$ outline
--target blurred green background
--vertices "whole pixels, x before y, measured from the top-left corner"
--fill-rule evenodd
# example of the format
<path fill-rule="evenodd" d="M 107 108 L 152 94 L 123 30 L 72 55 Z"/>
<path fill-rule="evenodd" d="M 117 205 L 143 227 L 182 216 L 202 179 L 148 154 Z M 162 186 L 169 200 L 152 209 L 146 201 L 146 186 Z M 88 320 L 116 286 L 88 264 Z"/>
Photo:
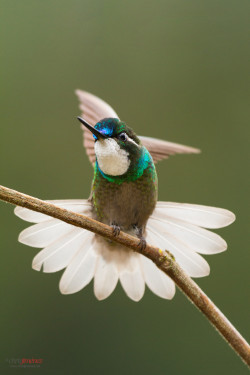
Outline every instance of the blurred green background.
<path fill-rule="evenodd" d="M 246 338 L 249 337 L 249 254 L 247 246 L 248 225 L 247 157 L 249 153 L 249 67 L 249 1 L 181 0 L 134 1 L 96 0 L 10 0 L 1 0 L 1 84 L 0 183 L 7 186 L 44 199 L 85 198 L 89 195 L 92 171 L 82 146 L 82 135 L 76 117 L 79 113 L 74 89 L 81 88 L 104 98 L 137 133 L 152 136 L 201 148 L 202 155 L 177 156 L 158 164 L 159 200 L 205 204 L 228 208 L 237 214 L 237 220 L 232 226 L 219 231 L 229 244 L 228 252 L 207 258 L 211 266 L 211 276 L 196 281 Z M 147 290 L 140 303 L 130 301 L 119 286 L 108 300 L 99 303 L 94 297 L 92 283 L 81 292 L 67 296 L 59 295 L 58 284 L 61 274 L 43 274 L 31 270 L 31 261 L 37 250 L 17 243 L 18 233 L 28 225 L 13 215 L 13 206 L 0 202 L 1 290 L 1 355 L 0 362 L 3 374 L 15 373 L 21 369 L 10 368 L 6 360 L 13 358 L 43 358 L 44 362 L 40 369 L 27 369 L 47 374 L 238 374 L 247 374 L 247 368 L 190 302 L 178 290 L 173 301 L 162 300 Z"/>

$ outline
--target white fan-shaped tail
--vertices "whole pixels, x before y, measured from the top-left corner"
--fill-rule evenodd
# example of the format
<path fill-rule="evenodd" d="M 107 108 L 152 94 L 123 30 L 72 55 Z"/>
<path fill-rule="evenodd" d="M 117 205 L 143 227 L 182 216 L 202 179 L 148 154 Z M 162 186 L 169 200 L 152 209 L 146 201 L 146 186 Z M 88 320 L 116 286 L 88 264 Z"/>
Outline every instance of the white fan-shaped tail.
<path fill-rule="evenodd" d="M 174 256 L 176 260 L 185 271 L 192 277 L 201 277 L 209 275 L 210 270 L 209 266 L 205 259 L 183 243 L 171 235 L 169 234 L 164 236 L 160 234 L 154 224 L 151 222 L 147 227 L 147 231 L 151 233 L 152 238 L 154 238 L 154 244 L 162 249 L 166 249 L 171 252 Z"/>
<path fill-rule="evenodd" d="M 62 294 L 71 294 L 79 291 L 87 285 L 92 279 L 94 275 L 96 262 L 97 258 L 93 245 L 94 241 L 94 233 L 89 232 L 86 240 L 81 247 L 77 252 L 70 262 L 63 275 L 60 281 L 59 287 Z"/>
<path fill-rule="evenodd" d="M 36 247 L 40 248 L 45 247 L 51 244 L 65 234 L 73 229 L 73 226 L 56 219 L 53 219 L 46 221 L 33 225 L 26 229 L 21 232 L 18 239 L 20 242 L 29 246 Z"/>
<path fill-rule="evenodd" d="M 73 257 L 78 250 L 83 244 L 89 232 L 80 228 L 75 228 L 61 237 L 51 245 L 46 247 L 37 254 L 34 258 L 32 264 L 32 268 L 39 271 L 43 265 L 43 272 L 56 272 L 63 269 L 63 268 L 67 267 Z"/>
<path fill-rule="evenodd" d="M 224 227 L 230 225 L 235 219 L 235 215 L 231 212 L 225 209 L 213 207 L 199 205 L 179 203 L 167 202 L 157 202 L 156 208 L 154 212 L 159 218 L 162 215 L 164 218 L 166 216 L 182 220 L 182 221 L 202 227 L 207 228 L 214 229 Z"/>
<path fill-rule="evenodd" d="M 175 292 L 175 285 L 173 281 L 164 273 L 150 260 L 144 256 L 141 255 L 141 262 L 143 270 L 145 281 L 150 290 L 155 294 L 160 297 L 166 299 L 173 299 Z M 154 240 L 155 239 L 150 232 L 147 232 L 146 237 L 148 242 L 155 245 Z"/>
<path fill-rule="evenodd" d="M 88 214 L 89 210 L 91 210 L 91 205 L 89 201 L 87 200 L 49 200 L 45 202 L 51 203 L 61 208 L 63 208 L 67 209 L 76 213 L 87 214 Z M 26 221 L 34 223 L 38 223 L 49 220 L 50 218 L 49 216 L 28 209 L 23 207 L 16 207 L 14 210 L 15 215 Z"/>
<path fill-rule="evenodd" d="M 163 298 L 170 299 L 174 296 L 175 288 L 173 281 L 152 263 L 149 259 L 122 246 L 111 242 L 88 231 L 24 208 L 16 208 L 15 213 L 24 220 L 37 223 L 21 232 L 19 241 L 30 246 L 44 248 L 34 258 L 32 267 L 37 270 L 43 268 L 43 272 L 55 272 L 67 267 L 60 281 L 60 289 L 63 294 L 75 293 L 83 288 L 94 278 L 94 293 L 99 300 L 105 299 L 113 292 L 119 279 L 124 290 L 128 297 L 135 301 L 139 301 L 143 296 L 146 283 L 153 293 Z M 197 252 L 208 254 L 216 253 L 226 249 L 226 243 L 220 236 L 205 229 L 203 227 L 214 228 L 229 225 L 236 217 L 229 211 L 212 207 L 185 204 L 158 202 L 152 216 L 148 220 L 146 231 L 146 241 L 160 248 L 169 250 L 183 269 L 192 277 L 201 277 L 209 274 L 209 265 Z M 90 216 L 92 215 L 91 204 L 86 200 L 63 200 L 61 201 L 50 201 L 57 206 Z"/>
<path fill-rule="evenodd" d="M 217 234 L 200 227 L 185 222 L 181 220 L 166 216 L 153 214 L 150 218 L 148 223 L 156 227 L 160 233 L 165 235 L 170 234 L 177 238 L 187 245 L 195 251 L 204 254 L 213 254 L 221 252 L 226 250 L 227 246 L 226 242 Z"/>
<path fill-rule="evenodd" d="M 158 269 L 154 263 L 145 257 L 144 258 L 143 255 L 141 260 L 146 283 L 149 288 L 153 293 L 162 298 L 167 299 L 171 299 L 174 297 L 175 291 L 175 285 L 173 281 L 165 274 L 159 269 Z"/>
<path fill-rule="evenodd" d="M 98 252 L 99 254 L 96 267 L 94 281 L 94 291 L 95 295 L 98 300 L 102 300 L 108 297 L 114 290 L 117 284 L 119 276 L 118 270 L 115 261 L 114 252 L 104 248 Z"/>
<path fill-rule="evenodd" d="M 139 301 L 143 296 L 145 289 L 145 283 L 141 265 L 140 260 L 140 254 L 131 251 L 126 249 L 125 250 L 121 250 L 119 254 L 120 255 L 119 268 L 119 276 L 121 284 L 124 290 L 128 297 L 135 301 Z"/>

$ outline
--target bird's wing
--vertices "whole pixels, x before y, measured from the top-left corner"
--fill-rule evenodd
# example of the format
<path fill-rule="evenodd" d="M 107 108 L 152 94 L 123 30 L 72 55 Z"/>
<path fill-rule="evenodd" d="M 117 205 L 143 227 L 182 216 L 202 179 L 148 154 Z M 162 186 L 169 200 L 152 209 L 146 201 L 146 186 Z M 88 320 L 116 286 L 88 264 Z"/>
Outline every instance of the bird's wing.
<path fill-rule="evenodd" d="M 195 148 L 183 145 L 170 142 L 150 137 L 140 136 L 139 137 L 142 143 L 147 149 L 151 155 L 153 159 L 154 163 L 167 158 L 171 155 L 177 154 L 181 154 L 200 153 L 200 150 Z"/>
<path fill-rule="evenodd" d="M 99 121 L 104 118 L 119 118 L 117 114 L 111 106 L 101 99 L 92 94 L 81 90 L 76 90 L 76 94 L 80 102 L 80 109 L 82 113 L 83 118 L 87 121 L 93 126 Z M 150 137 L 140 136 L 140 139 L 143 145 L 147 148 L 151 155 L 153 159 L 154 163 L 167 158 L 171 155 L 185 153 L 198 153 L 201 151 L 198 149 L 178 144 L 165 141 Z M 94 164 L 95 160 L 94 141 L 93 134 L 82 125 L 83 135 L 83 143 L 87 154 L 91 163 Z"/>
<path fill-rule="evenodd" d="M 101 99 L 96 96 L 85 91 L 80 90 L 76 90 L 75 92 L 80 102 L 80 106 L 79 107 L 83 113 L 84 119 L 88 122 L 93 126 L 99 121 L 104 118 L 119 118 L 117 114 L 113 109 L 111 106 Z"/>
<path fill-rule="evenodd" d="M 94 95 L 84 91 L 78 89 L 75 92 L 78 98 L 80 103 L 79 107 L 82 112 L 83 118 L 93 126 L 99 121 L 104 118 L 119 118 L 117 114 L 110 105 L 101 99 Z M 83 135 L 83 144 L 86 150 L 88 156 L 91 163 L 94 164 L 95 160 L 94 139 L 92 133 L 88 130 L 82 125 Z"/>

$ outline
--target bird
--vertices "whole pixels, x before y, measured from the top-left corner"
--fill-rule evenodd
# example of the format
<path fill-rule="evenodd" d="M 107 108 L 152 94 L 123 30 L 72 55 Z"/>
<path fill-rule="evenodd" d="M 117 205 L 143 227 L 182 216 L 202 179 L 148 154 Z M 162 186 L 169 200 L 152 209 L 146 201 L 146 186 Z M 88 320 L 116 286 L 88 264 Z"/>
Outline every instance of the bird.
<path fill-rule="evenodd" d="M 127 296 L 134 301 L 139 301 L 143 297 L 146 285 L 157 296 L 166 299 L 172 299 L 175 293 L 175 285 L 171 278 L 164 273 L 150 260 L 139 252 L 149 243 L 163 249 L 167 249 L 186 273 L 191 277 L 206 277 L 210 271 L 208 263 L 200 254 L 217 254 L 227 249 L 227 244 L 223 238 L 210 230 L 227 226 L 235 220 L 235 215 L 227 209 L 194 204 L 158 201 L 158 182 L 155 164 L 171 155 L 199 153 L 199 149 L 145 136 L 139 136 L 124 122 L 119 117 L 112 107 L 100 98 L 86 91 L 76 90 L 82 117 L 78 117 L 83 133 L 83 142 L 88 158 L 94 169 L 94 175 L 89 199 L 81 199 L 49 200 L 55 205 L 88 216 L 112 227 L 114 236 L 118 236 L 121 230 L 139 238 L 138 252 L 88 231 L 22 207 L 16 207 L 14 211 L 17 216 L 33 225 L 23 230 L 18 238 L 21 243 L 34 247 L 42 248 L 33 259 L 32 268 L 47 273 L 65 270 L 60 280 L 59 289 L 62 294 L 72 294 L 80 291 L 94 279 L 94 294 L 98 300 L 103 300 L 110 296 L 115 289 L 119 280 Z"/>

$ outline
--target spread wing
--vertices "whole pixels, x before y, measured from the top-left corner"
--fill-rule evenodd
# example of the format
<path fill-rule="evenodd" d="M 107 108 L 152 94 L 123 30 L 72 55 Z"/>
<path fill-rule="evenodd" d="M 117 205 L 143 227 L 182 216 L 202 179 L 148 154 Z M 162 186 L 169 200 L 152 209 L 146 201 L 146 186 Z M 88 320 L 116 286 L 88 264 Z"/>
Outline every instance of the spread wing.
<path fill-rule="evenodd" d="M 112 108 L 112 107 L 102 100 L 94 95 L 82 90 L 76 90 L 75 92 L 78 98 L 80 103 L 79 107 L 82 113 L 83 118 L 93 126 L 99 121 L 104 118 L 119 118 L 116 112 Z M 92 133 L 86 128 L 82 125 L 81 126 L 83 133 L 83 144 L 85 148 L 87 154 L 91 163 L 94 164 L 95 160 L 94 139 Z"/>
<path fill-rule="evenodd" d="M 183 145 L 170 142 L 154 138 L 142 136 L 139 136 L 140 139 L 144 146 L 147 148 L 151 155 L 153 159 L 154 163 L 167 158 L 171 155 L 177 154 L 181 154 L 200 153 L 200 150 L 198 149 Z"/>
<path fill-rule="evenodd" d="M 80 103 L 79 107 L 82 112 L 83 118 L 93 126 L 99 121 L 104 118 L 119 118 L 117 114 L 110 105 L 105 102 L 101 99 L 90 93 L 80 90 L 76 90 L 76 94 L 78 98 Z M 142 143 L 149 151 L 155 163 L 161 160 L 169 157 L 170 155 L 186 153 L 186 154 L 193 153 L 199 153 L 201 150 L 194 148 L 149 137 L 139 136 Z M 94 164 L 95 160 L 94 139 L 91 132 L 89 131 L 82 125 L 83 135 L 83 144 L 86 150 L 88 156 L 91 163 Z"/>

